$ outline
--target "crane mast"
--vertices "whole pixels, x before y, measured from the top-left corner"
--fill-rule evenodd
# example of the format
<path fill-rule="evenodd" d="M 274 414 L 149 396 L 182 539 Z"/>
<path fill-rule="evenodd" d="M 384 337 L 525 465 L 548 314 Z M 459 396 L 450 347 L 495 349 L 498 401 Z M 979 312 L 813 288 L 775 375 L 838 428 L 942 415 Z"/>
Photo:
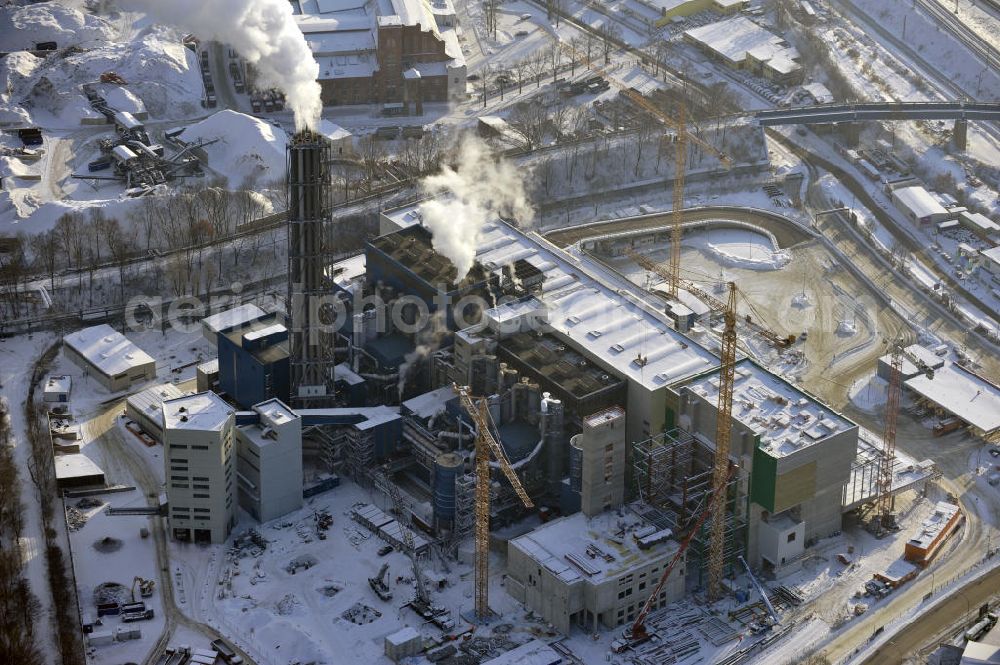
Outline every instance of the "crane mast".
<path fill-rule="evenodd" d="M 669 287 L 671 297 L 677 301 L 679 297 L 681 249 L 684 195 L 687 149 L 686 110 L 682 103 L 678 108 L 676 122 L 675 167 L 673 190 L 671 239 L 669 274 Z"/>
<path fill-rule="evenodd" d="M 717 406 L 717 428 L 712 487 L 716 497 L 725 494 L 729 476 L 729 459 L 732 422 L 731 418 L 737 344 L 736 325 L 736 284 L 730 281 L 722 342 L 721 365 L 719 375 L 719 390 Z M 725 538 L 725 500 L 716 500 L 713 506 L 713 514 L 710 529 L 708 579 L 708 596 L 710 601 L 715 601 L 721 597 L 724 562 Z"/>
<path fill-rule="evenodd" d="M 895 460 L 895 445 L 899 404 L 901 393 L 903 353 L 903 345 L 897 341 L 892 344 L 890 359 L 890 378 L 885 409 L 882 457 L 879 472 L 878 492 L 876 508 L 876 535 L 881 537 L 894 521 L 893 515 L 894 503 L 892 492 L 893 469 Z"/>
<path fill-rule="evenodd" d="M 478 618 L 485 619 L 490 615 L 488 599 L 488 574 L 490 498 L 490 462 L 491 456 L 496 458 L 499 467 L 508 480 L 525 507 L 530 508 L 534 505 L 512 467 L 502 446 L 497 442 L 490 429 L 486 400 L 482 398 L 476 400 L 471 396 L 469 387 L 453 385 L 453 389 L 459 396 L 461 402 L 478 427 L 475 443 L 475 523 L 474 527 L 475 541 L 475 612 Z"/>

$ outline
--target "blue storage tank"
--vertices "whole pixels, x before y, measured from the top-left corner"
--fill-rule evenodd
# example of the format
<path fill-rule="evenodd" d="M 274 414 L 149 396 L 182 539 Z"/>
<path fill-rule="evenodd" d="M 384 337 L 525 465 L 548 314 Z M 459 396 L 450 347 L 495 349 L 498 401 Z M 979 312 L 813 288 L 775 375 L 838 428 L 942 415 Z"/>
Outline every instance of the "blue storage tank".
<path fill-rule="evenodd" d="M 433 490 L 433 505 L 434 517 L 436 521 L 450 523 L 454 520 L 456 501 L 455 481 L 464 471 L 464 459 L 455 452 L 440 454 L 436 459 L 434 465 Z"/>

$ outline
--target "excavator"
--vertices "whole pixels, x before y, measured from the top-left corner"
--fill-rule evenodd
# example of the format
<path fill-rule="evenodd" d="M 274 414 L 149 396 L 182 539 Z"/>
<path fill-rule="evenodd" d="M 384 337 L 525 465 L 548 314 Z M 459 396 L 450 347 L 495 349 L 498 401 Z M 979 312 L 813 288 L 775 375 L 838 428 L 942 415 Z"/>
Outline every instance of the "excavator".
<path fill-rule="evenodd" d="M 387 579 L 389 566 L 388 563 L 384 563 L 375 577 L 368 578 L 368 582 L 374 593 L 383 601 L 387 602 L 392 600 L 393 596 L 391 589 L 389 588 Z"/>
<path fill-rule="evenodd" d="M 155 581 L 150 579 L 146 579 L 135 575 L 131 589 L 131 599 L 133 603 L 136 602 L 136 588 L 138 587 L 141 598 L 148 598 L 152 596 L 155 586 Z"/>

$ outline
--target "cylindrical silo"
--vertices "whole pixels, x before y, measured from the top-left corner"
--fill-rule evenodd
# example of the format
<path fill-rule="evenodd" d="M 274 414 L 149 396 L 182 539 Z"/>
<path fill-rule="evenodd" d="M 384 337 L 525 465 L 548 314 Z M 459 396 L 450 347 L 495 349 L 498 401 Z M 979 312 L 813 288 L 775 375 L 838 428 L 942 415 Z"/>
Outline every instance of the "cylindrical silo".
<path fill-rule="evenodd" d="M 435 522 L 439 524 L 445 524 L 449 525 L 454 521 L 456 500 L 455 480 L 463 471 L 464 464 L 461 456 L 452 452 L 440 454 L 434 462 L 433 507 Z"/>
<path fill-rule="evenodd" d="M 558 493 L 558 487 L 565 474 L 565 460 L 566 454 L 564 420 L 564 407 L 561 400 L 551 397 L 550 393 L 544 392 L 540 404 L 541 432 L 545 442 L 545 451 L 547 466 L 547 472 L 550 490 L 554 493 Z"/>

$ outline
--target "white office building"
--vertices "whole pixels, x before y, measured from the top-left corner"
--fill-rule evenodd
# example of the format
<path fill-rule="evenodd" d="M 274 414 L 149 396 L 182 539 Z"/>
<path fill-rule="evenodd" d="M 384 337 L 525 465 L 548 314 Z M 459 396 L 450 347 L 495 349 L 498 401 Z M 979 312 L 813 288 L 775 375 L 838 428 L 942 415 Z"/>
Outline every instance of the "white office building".
<path fill-rule="evenodd" d="M 252 414 L 239 414 L 240 424 L 236 427 L 237 447 L 237 487 L 240 506 L 261 522 L 270 521 L 302 507 L 303 494 L 301 418 L 278 399 L 273 399 L 254 406 Z"/>
<path fill-rule="evenodd" d="M 225 542 L 235 521 L 236 473 L 236 452 L 234 446 L 235 417 L 233 408 L 211 391 L 164 401 L 163 406 L 165 469 L 169 513 L 168 520 L 170 532 L 175 539 L 216 544 Z"/>

